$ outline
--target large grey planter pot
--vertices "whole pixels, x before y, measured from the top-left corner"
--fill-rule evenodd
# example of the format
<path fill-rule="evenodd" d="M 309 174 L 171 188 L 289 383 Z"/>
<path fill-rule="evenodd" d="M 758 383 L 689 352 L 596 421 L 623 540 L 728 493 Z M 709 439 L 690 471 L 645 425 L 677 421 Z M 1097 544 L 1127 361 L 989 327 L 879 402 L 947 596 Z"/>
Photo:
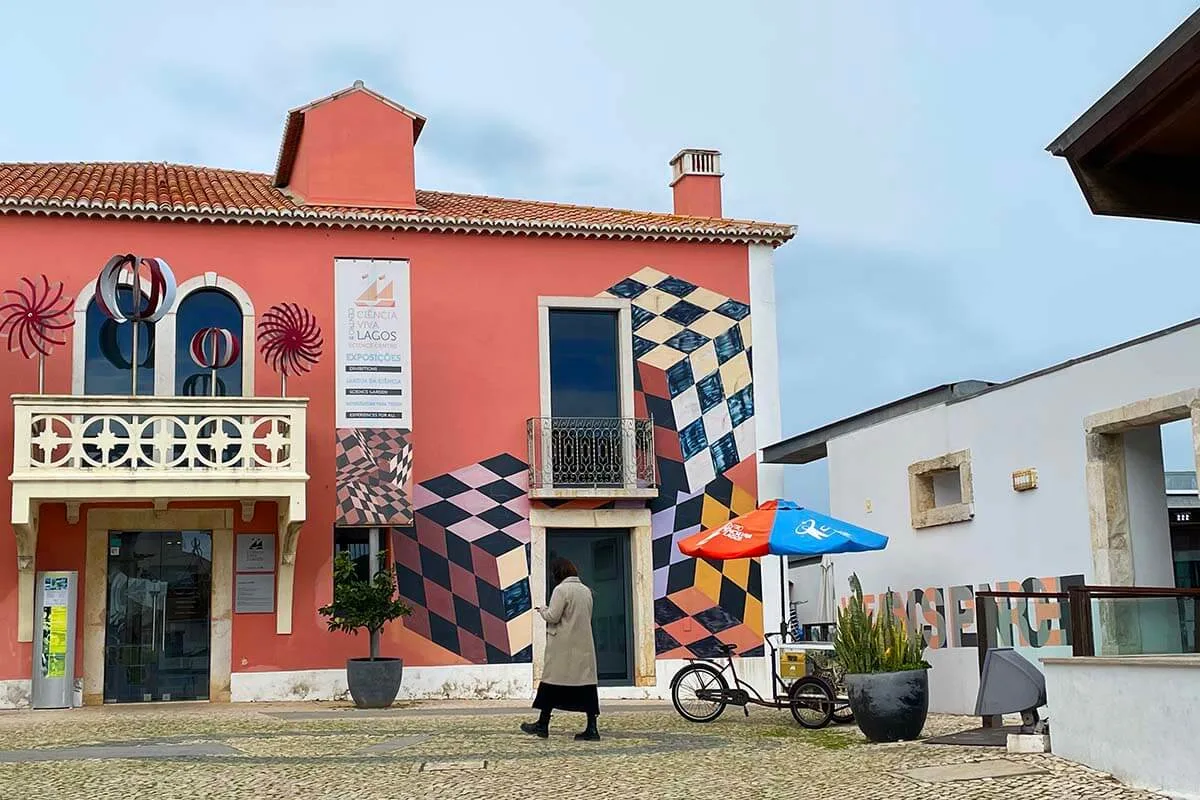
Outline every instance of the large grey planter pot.
<path fill-rule="evenodd" d="M 924 726 L 928 712 L 928 670 L 913 670 L 893 673 L 863 674 L 849 674 L 845 676 L 850 706 L 858 726 L 869 741 L 879 743 L 914 740 L 918 738 Z"/>
<path fill-rule="evenodd" d="M 402 659 L 392 658 L 381 658 L 373 660 L 366 658 L 348 659 L 346 667 L 348 688 L 355 704 L 358 708 L 386 708 L 391 706 L 395 700 L 401 684 L 403 665 Z"/>

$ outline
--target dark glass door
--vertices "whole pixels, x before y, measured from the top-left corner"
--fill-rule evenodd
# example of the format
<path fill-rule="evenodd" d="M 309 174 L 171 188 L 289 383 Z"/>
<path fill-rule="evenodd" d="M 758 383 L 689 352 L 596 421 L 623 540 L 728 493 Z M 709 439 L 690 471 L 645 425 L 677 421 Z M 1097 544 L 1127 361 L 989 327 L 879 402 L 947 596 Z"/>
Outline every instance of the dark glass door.
<path fill-rule="evenodd" d="M 593 635 L 596 647 L 599 685 L 630 685 L 633 672 L 633 656 L 631 622 L 632 598 L 630 564 L 630 542 L 628 532 L 615 530 L 550 529 L 547 533 L 547 566 L 555 558 L 564 557 L 576 565 L 581 581 L 593 591 Z M 546 575 L 548 592 L 554 589 L 550 577 Z"/>
<path fill-rule="evenodd" d="M 1200 588 L 1200 525 L 1190 523 L 1186 524 L 1171 524 L 1171 537 L 1176 588 L 1191 589 Z M 1197 607 L 1200 603 L 1197 598 L 1180 598 L 1178 602 L 1180 609 L 1180 620 L 1183 642 L 1183 652 L 1190 653 L 1200 652 L 1200 644 L 1197 640 Z"/>
<path fill-rule="evenodd" d="M 211 533 L 206 531 L 182 531 L 178 532 L 113 532 L 109 534 L 107 618 L 105 648 L 105 702 L 135 702 L 209 699 L 212 549 Z"/>

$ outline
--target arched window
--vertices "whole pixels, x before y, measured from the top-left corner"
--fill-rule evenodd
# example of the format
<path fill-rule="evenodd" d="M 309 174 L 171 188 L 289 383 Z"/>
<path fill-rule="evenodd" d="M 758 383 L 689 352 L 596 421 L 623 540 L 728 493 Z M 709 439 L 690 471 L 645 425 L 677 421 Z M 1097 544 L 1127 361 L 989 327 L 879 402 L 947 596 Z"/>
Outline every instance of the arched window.
<path fill-rule="evenodd" d="M 210 327 L 223 328 L 232 332 L 242 345 L 238 358 L 230 365 L 216 372 L 216 396 L 243 396 L 243 361 L 248 343 L 243 342 L 243 314 L 238 301 L 219 288 L 205 287 L 190 292 L 180 301 L 175 317 L 175 394 L 182 396 L 208 396 L 212 394 L 212 371 L 197 366 L 191 356 L 190 347 L 193 336 L 201 329 Z"/>
<path fill-rule="evenodd" d="M 85 317 L 85 332 L 83 393 L 89 395 L 128 395 L 132 393 L 132 377 L 131 373 L 133 325 L 138 324 L 138 395 L 154 395 L 155 377 L 155 325 L 151 323 L 116 323 L 101 311 L 93 298 L 88 304 Z M 125 309 L 132 304 L 132 289 L 126 285 L 118 288 L 118 302 Z"/>

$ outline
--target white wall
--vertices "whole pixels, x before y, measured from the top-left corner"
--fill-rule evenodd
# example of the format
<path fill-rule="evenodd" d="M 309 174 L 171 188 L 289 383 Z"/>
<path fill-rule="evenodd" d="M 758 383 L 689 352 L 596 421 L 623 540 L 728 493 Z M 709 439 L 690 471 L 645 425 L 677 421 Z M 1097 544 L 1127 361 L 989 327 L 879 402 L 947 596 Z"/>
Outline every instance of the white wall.
<path fill-rule="evenodd" d="M 1093 767 L 1131 785 L 1194 800 L 1200 800 L 1200 759 L 1196 759 L 1194 735 L 1179 735 L 1195 728 L 1195 710 L 1200 707 L 1200 659 L 1177 657 L 1173 659 L 1071 659 L 1065 663 L 1052 661 L 1045 665 L 1048 695 L 1055 697 L 1056 711 L 1051 723 L 1051 746 L 1055 755 Z"/>
<path fill-rule="evenodd" d="M 1170 541 L 1170 528 L 1165 491 L 1161 428 L 1151 427 L 1128 432 L 1123 436 L 1126 465 L 1129 524 L 1132 535 L 1133 564 L 1135 585 L 1174 587 L 1174 574 Z"/>
<path fill-rule="evenodd" d="M 754 354 L 755 438 L 759 449 L 782 439 L 779 359 L 773 247 L 769 245 L 751 245 L 747 249 L 752 331 Z M 761 558 L 764 632 L 778 631 L 786 620 L 786 567 L 783 560 L 772 555 Z M 756 464 L 758 502 L 784 498 L 784 469 L 781 465 L 767 464 L 759 457 Z"/>
<path fill-rule="evenodd" d="M 957 403 L 928 408 L 828 442 L 831 514 L 891 536 L 884 552 L 837 556 L 838 596 L 846 596 L 849 572 L 857 572 L 867 593 L 931 588 L 921 620 L 942 646 L 927 653 L 931 665 L 931 711 L 971 713 L 977 688 L 978 662 L 975 647 L 962 647 L 949 587 L 1011 581 L 1077 575 L 1092 576 L 1092 563 L 1085 477 L 1084 417 L 1139 400 L 1200 386 L 1200 327 L 1194 327 Z M 975 515 L 972 521 L 918 530 L 911 528 L 907 467 L 914 462 L 963 449 L 971 450 Z M 1156 528 L 1144 526 L 1133 533 L 1148 576 L 1165 567 L 1166 541 L 1142 542 L 1138 535 L 1159 536 Z M 1021 493 L 1012 491 L 1011 472 L 1028 466 L 1039 470 L 1039 489 Z M 1162 503 L 1161 463 L 1156 465 L 1157 503 Z M 974 611 L 964 602 L 956 615 L 970 621 Z M 931 607 L 940 599 L 944 611 Z"/>
<path fill-rule="evenodd" d="M 1170 537 L 1170 527 L 1164 487 L 1165 481 L 1162 459 L 1162 437 L 1160 428 L 1147 428 L 1129 432 L 1123 435 L 1127 478 L 1127 492 L 1135 584 L 1141 586 L 1174 586 L 1174 575 Z M 1179 603 L 1174 598 L 1157 599 L 1121 600 L 1100 601 L 1111 605 L 1134 604 L 1137 608 L 1137 641 L 1133 652 L 1174 653 L 1182 651 Z"/>
<path fill-rule="evenodd" d="M 820 564 L 810 564 L 804 566 L 790 567 L 789 572 L 789 578 L 793 584 L 793 588 L 791 600 L 795 602 L 804 601 L 797 609 L 797 616 L 800 624 L 805 624 L 832 621 L 822 619 L 821 606 L 822 576 L 822 569 Z"/>

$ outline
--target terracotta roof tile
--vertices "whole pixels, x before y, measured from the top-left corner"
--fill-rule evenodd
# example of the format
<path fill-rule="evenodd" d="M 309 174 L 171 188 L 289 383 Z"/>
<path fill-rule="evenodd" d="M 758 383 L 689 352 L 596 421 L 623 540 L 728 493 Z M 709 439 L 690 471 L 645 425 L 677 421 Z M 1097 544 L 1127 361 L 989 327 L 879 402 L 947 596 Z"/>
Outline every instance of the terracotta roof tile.
<path fill-rule="evenodd" d="M 283 224 L 594 237 L 784 243 L 796 233 L 793 226 L 738 220 L 698 218 L 659 213 L 417 190 L 418 210 L 308 206 L 273 185 L 273 176 L 266 174 L 162 163 L 0 163 L 0 213 L 38 213 L 154 219 L 184 218 L 228 222 L 273 222 Z"/>

